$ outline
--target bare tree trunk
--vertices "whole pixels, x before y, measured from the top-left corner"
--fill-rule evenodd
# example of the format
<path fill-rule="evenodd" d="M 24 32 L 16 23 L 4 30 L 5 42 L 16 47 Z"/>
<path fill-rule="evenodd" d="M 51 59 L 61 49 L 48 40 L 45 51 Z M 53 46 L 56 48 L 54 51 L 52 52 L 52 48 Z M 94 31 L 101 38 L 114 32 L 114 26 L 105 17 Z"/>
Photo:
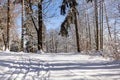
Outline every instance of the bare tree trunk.
<path fill-rule="evenodd" d="M 79 39 L 79 34 L 77 21 L 77 13 L 75 11 L 74 15 L 75 13 L 75 25 L 76 35 L 76 39 L 77 51 L 80 52 L 81 50 L 80 51 Z"/>
<path fill-rule="evenodd" d="M 21 35 L 21 51 L 24 51 L 24 0 L 22 0 L 22 28 L 21 32 L 22 30 Z"/>
<path fill-rule="evenodd" d="M 91 29 L 90 28 L 89 17 L 87 13 L 88 19 L 88 23 L 89 35 L 89 50 L 91 50 Z"/>
<path fill-rule="evenodd" d="M 100 4 L 100 49 L 103 50 L 103 1 L 101 1 Z"/>
<path fill-rule="evenodd" d="M 65 43 L 64 46 L 64 52 L 67 53 L 68 51 L 68 46 L 67 41 L 68 43 L 67 38 L 64 38 Z"/>
<path fill-rule="evenodd" d="M 7 46 L 6 45 L 6 41 L 5 36 L 2 32 L 2 36 L 4 45 L 4 50 L 6 50 Z"/>
<path fill-rule="evenodd" d="M 116 45 L 117 41 L 117 37 L 116 28 L 116 21 L 115 19 L 114 26 L 114 47 L 116 52 L 117 50 L 117 46 Z"/>
<path fill-rule="evenodd" d="M 96 34 L 95 32 L 96 36 L 96 40 L 95 38 L 96 42 L 96 51 L 100 50 L 99 49 L 99 34 L 98 21 L 98 9 L 97 0 L 94 0 L 95 10 L 95 17 L 96 29 Z"/>
<path fill-rule="evenodd" d="M 112 40 L 110 27 L 109 23 L 108 18 L 106 7 L 105 2 L 104 4 L 104 10 L 105 8 L 104 12 L 105 10 L 106 21 L 108 29 L 110 40 Z"/>
<path fill-rule="evenodd" d="M 44 49 L 43 48 L 43 44 L 42 46 L 43 41 L 42 36 L 42 26 L 43 28 L 42 24 L 43 26 L 42 15 L 42 1 L 44 0 L 41 0 L 38 4 L 38 29 L 37 33 L 38 39 L 38 50 Z"/>
<path fill-rule="evenodd" d="M 87 43 L 87 47 L 86 45 L 87 50 L 91 50 L 91 32 L 90 25 L 88 12 L 86 10 L 85 14 L 86 12 L 86 21 L 87 25 L 86 30 L 87 31 L 86 33 Z M 87 6 L 86 7 L 87 9 Z"/>
<path fill-rule="evenodd" d="M 89 37 L 88 33 L 89 35 L 88 30 L 88 23 L 87 19 L 88 21 L 87 16 L 87 12 L 85 12 L 85 21 L 87 25 L 85 26 L 86 30 L 85 33 L 86 33 L 85 37 L 86 35 L 86 39 L 85 42 L 86 40 L 85 44 L 86 42 L 85 50 L 88 51 L 89 46 L 88 35 Z"/>
<path fill-rule="evenodd" d="M 48 46 L 49 41 L 46 41 L 46 45 L 45 43 L 46 47 L 46 52 L 49 53 L 49 44 Z"/>
<path fill-rule="evenodd" d="M 55 53 L 59 52 L 58 51 L 58 41 L 56 41 L 55 44 Z"/>
<path fill-rule="evenodd" d="M 54 33 L 52 31 L 51 35 L 52 41 L 51 40 L 52 48 L 52 53 L 56 52 L 55 51 L 54 46 L 54 37 L 53 39 Z"/>
<path fill-rule="evenodd" d="M 10 23 L 10 0 L 8 0 L 8 4 L 7 15 L 7 34 L 6 47 L 6 51 L 8 49 L 9 51 L 9 37 L 10 33 L 9 35 Z"/>

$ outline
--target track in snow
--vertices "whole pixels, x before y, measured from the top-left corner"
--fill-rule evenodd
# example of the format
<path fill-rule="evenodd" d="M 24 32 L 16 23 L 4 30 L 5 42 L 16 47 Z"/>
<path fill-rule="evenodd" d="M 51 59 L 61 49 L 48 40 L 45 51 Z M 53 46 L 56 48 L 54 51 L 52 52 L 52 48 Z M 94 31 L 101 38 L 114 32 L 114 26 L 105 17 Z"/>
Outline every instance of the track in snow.
<path fill-rule="evenodd" d="M 77 54 L 36 54 L 18 53 L 10 53 L 0 52 L 0 80 L 120 80 L 120 61 L 114 61 L 105 59 L 99 56 L 92 56 Z"/>
<path fill-rule="evenodd" d="M 49 64 L 46 62 L 42 60 L 37 59 L 23 58 L 23 56 L 19 56 L 21 57 L 11 60 L 13 59 L 0 60 L 0 66 L 1 66 L 5 67 L 2 69 L 4 69 L 3 72 L 0 73 L 0 80 L 49 80 L 49 74 L 50 76 L 49 71 Z"/>

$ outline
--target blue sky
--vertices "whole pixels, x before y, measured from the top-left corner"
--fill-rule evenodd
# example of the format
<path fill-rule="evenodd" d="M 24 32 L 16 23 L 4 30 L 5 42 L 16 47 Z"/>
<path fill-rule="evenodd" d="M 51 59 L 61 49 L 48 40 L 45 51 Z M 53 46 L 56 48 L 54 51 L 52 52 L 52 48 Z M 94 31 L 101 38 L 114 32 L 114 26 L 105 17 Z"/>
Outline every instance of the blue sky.
<path fill-rule="evenodd" d="M 49 8 L 43 11 L 49 10 L 48 11 L 46 14 L 48 16 L 54 15 L 54 17 L 50 18 L 44 19 L 44 23 L 45 23 L 47 29 L 54 29 L 60 27 L 60 26 L 63 21 L 65 17 L 66 16 L 60 15 L 60 6 L 62 3 L 62 1 L 60 0 L 54 0 L 51 4 Z M 44 17 L 46 17 L 45 15 Z"/>
<path fill-rule="evenodd" d="M 46 16 L 50 16 L 54 14 L 54 17 L 50 18 L 48 18 L 44 19 L 44 22 L 47 30 L 52 29 L 54 29 L 59 28 L 65 17 L 66 16 L 60 15 L 60 6 L 62 2 L 61 0 L 54 0 L 48 9 L 47 8 L 48 12 L 47 11 Z M 19 33 L 21 33 L 21 14 L 17 17 L 16 21 L 18 26 L 19 26 L 18 29 Z M 45 10 L 44 9 L 44 11 L 45 11 Z"/>

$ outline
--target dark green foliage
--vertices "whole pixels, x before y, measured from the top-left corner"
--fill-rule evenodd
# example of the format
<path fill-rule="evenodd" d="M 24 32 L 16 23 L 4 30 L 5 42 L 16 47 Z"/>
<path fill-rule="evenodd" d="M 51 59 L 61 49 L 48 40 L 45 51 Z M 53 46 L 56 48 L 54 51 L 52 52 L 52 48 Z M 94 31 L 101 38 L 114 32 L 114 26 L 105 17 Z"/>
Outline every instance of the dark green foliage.
<path fill-rule="evenodd" d="M 66 11 L 67 7 L 71 8 L 77 6 L 78 4 L 76 0 L 63 0 L 61 7 L 61 15 L 65 15 L 66 13 Z"/>
<path fill-rule="evenodd" d="M 69 36 L 68 35 L 68 31 L 65 25 L 64 26 L 64 22 L 61 26 L 60 33 L 59 34 L 65 37 Z"/>
<path fill-rule="evenodd" d="M 87 0 L 87 3 L 90 2 L 94 1 L 92 0 Z"/>
<path fill-rule="evenodd" d="M 31 41 L 27 41 L 26 46 L 26 51 L 29 52 L 34 52 L 34 50 L 33 47 L 34 49 L 32 42 Z"/>
<path fill-rule="evenodd" d="M 68 28 L 69 28 L 71 23 L 75 24 L 74 23 L 74 17 L 72 13 L 70 12 L 65 19 L 61 25 L 60 34 L 60 35 L 64 37 L 68 37 Z"/>
<path fill-rule="evenodd" d="M 77 4 L 76 0 L 70 0 L 70 3 L 69 0 L 68 1 L 69 3 L 70 8 L 71 7 L 74 7 L 78 5 L 78 2 Z"/>
<path fill-rule="evenodd" d="M 62 4 L 61 9 L 61 15 L 65 15 L 66 13 L 65 9 L 66 10 L 65 4 Z"/>
<path fill-rule="evenodd" d="M 32 45 L 30 41 L 27 41 L 25 45 L 26 45 L 26 51 L 29 52 L 30 52 L 30 50 L 32 47 Z"/>
<path fill-rule="evenodd" d="M 19 43 L 20 42 L 16 41 L 13 40 L 11 45 L 10 46 L 10 51 L 18 52 L 20 50 L 19 47 Z"/>
<path fill-rule="evenodd" d="M 71 23 L 74 24 L 74 15 L 73 17 L 74 13 L 76 13 L 77 12 L 78 14 L 77 9 L 75 8 L 78 4 L 76 0 L 63 0 L 61 7 L 61 15 L 65 15 L 66 13 L 66 9 L 69 8 L 70 8 L 70 10 L 62 24 L 61 23 L 60 35 L 67 37 L 68 35 L 68 28 L 69 28 Z"/>

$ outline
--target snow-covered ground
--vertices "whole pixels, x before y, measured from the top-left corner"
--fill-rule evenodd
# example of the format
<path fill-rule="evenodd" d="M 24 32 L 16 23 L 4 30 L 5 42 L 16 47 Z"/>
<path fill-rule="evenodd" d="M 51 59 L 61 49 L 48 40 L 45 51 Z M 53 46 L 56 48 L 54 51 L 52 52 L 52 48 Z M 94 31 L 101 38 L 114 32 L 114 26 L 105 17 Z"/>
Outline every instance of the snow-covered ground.
<path fill-rule="evenodd" d="M 120 61 L 116 61 L 108 59 L 98 56 L 92 56 L 80 54 L 68 53 L 70 54 L 65 53 L 59 54 L 49 54 L 51 53 L 43 54 L 37 54 L 23 53 L 5 52 L 0 52 L 0 80 L 120 80 Z"/>

